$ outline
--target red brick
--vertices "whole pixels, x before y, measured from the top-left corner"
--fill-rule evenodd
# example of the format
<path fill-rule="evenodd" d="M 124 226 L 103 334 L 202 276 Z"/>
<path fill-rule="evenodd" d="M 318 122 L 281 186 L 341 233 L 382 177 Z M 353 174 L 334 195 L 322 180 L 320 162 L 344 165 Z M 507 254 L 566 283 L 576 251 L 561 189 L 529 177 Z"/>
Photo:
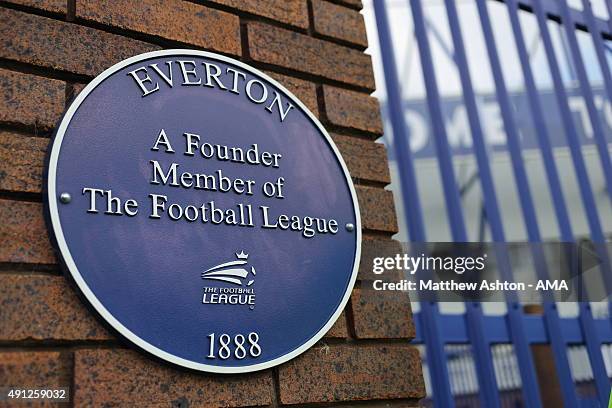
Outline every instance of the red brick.
<path fill-rule="evenodd" d="M 406 292 L 396 291 L 376 291 L 369 285 L 364 284 L 361 289 L 354 289 L 351 299 L 355 337 L 364 339 L 387 338 L 396 338 L 411 339 L 415 337 L 415 330 L 412 318 L 410 300 Z"/>
<path fill-rule="evenodd" d="M 372 281 L 380 278 L 386 282 L 391 282 L 396 281 L 402 278 L 402 273 L 399 271 L 388 271 L 383 274 L 379 275 L 373 273 L 373 262 L 375 257 L 393 257 L 397 254 L 403 253 L 402 245 L 397 241 L 390 239 L 382 239 L 379 237 L 373 237 L 367 234 L 364 234 L 362 242 L 360 263 L 358 279 L 364 281 Z"/>
<path fill-rule="evenodd" d="M 65 14 L 67 7 L 67 0 L 8 0 L 8 4 L 9 3 L 26 6 L 39 9 L 57 13 Z"/>
<path fill-rule="evenodd" d="M 42 130 L 48 130 L 54 127 L 61 116 L 64 106 L 65 83 L 61 81 L 0 69 L 0 100 L 2 104 L 0 111 L 0 122 L 30 126 Z M 0 18 L 3 11 L 0 11 Z"/>
<path fill-rule="evenodd" d="M 423 408 L 423 405 L 419 404 L 419 400 L 398 400 L 392 401 L 386 400 L 388 401 L 369 401 L 364 404 L 355 405 L 355 402 L 336 403 L 320 405 L 316 405 L 319 407 L 332 408 L 354 408 L 362 406 L 369 408 Z"/>
<path fill-rule="evenodd" d="M 67 105 L 71 103 L 76 97 L 82 91 L 86 85 L 87 84 L 74 83 L 69 85 L 71 86 L 67 89 L 66 99 L 66 103 Z"/>
<path fill-rule="evenodd" d="M 0 190 L 14 191 L 36 193 L 40 193 L 44 164 L 45 153 L 49 142 L 47 138 L 29 137 L 18 134 L 0 131 Z"/>
<path fill-rule="evenodd" d="M 375 399 L 420 398 L 424 395 L 424 385 L 421 373 L 420 357 L 417 350 L 410 346 L 398 345 L 373 345 L 361 346 L 360 345 L 318 345 L 299 357 L 281 366 L 279 372 L 280 401 L 284 404 L 303 404 L 307 403 Z"/>
<path fill-rule="evenodd" d="M 300 101 L 304 103 L 309 110 L 318 118 L 318 108 L 315 84 L 307 81 L 284 75 L 269 71 L 263 71 L 277 81 L 295 95 Z"/>
<path fill-rule="evenodd" d="M 287 24 L 302 28 L 308 28 L 308 12 L 306 0 L 211 0 L 212 2 L 230 7 L 233 9 L 268 18 Z"/>
<path fill-rule="evenodd" d="M 154 45 L 94 29 L 8 9 L 0 8 L 0 36 L 2 40 L 0 50 L 0 57 L 55 69 L 67 71 L 90 76 L 95 76 L 115 63 L 132 56 L 161 48 Z"/>
<path fill-rule="evenodd" d="M 239 20 L 237 16 L 190 2 L 179 0 L 79 0 L 76 7 L 77 17 L 118 28 L 131 30 L 218 51 L 239 55 L 241 53 Z"/>
<path fill-rule="evenodd" d="M 0 262 L 52 264 L 56 262 L 43 219 L 43 204 L 18 201 L 0 200 L 0 243 Z"/>
<path fill-rule="evenodd" d="M 368 187 L 357 185 L 356 190 L 359 203 L 362 221 L 362 227 L 366 229 L 392 233 L 396 233 L 398 230 L 392 192 L 378 188 Z"/>
<path fill-rule="evenodd" d="M 368 45 L 366 33 L 365 23 L 362 15 L 356 10 L 341 6 L 322 0 L 313 0 L 314 29 L 317 33 L 349 42 L 357 45 L 365 49 Z"/>
<path fill-rule="evenodd" d="M 249 51 L 250 57 L 256 61 L 279 66 L 310 74 L 319 76 L 372 90 L 375 86 L 370 55 L 365 54 L 360 51 L 310 37 L 306 35 L 268 25 L 258 22 L 251 22 L 247 24 Z"/>
<path fill-rule="evenodd" d="M 348 333 L 346 321 L 346 315 L 344 311 L 343 311 L 335 323 L 329 331 L 325 334 L 324 338 L 346 338 Z"/>
<path fill-rule="evenodd" d="M 332 133 L 331 135 L 343 158 L 346 163 L 352 178 L 358 182 L 361 180 L 367 180 L 387 184 L 391 183 L 385 146 L 383 144 L 348 136 Z"/>
<path fill-rule="evenodd" d="M 0 275 L 0 303 L 2 310 L 0 317 L 0 340 L 5 341 L 28 340 L 107 340 L 113 338 L 86 308 L 77 296 L 74 288 L 70 287 L 64 277 L 43 275 L 7 275 Z"/>
<path fill-rule="evenodd" d="M 325 113 L 327 118 L 331 124 L 344 127 L 356 129 L 372 133 L 377 136 L 382 135 L 383 129 L 379 105 L 377 99 L 366 94 L 342 89 L 329 86 L 323 86 L 323 91 L 325 103 Z"/>
<path fill-rule="evenodd" d="M 0 352 L 0 387 L 12 386 L 22 388 L 35 387 L 49 389 L 66 388 L 70 386 L 70 357 L 67 353 L 63 353 L 50 351 L 38 351 L 30 352 L 20 351 L 18 352 Z M 59 404 L 50 402 L 38 404 L 34 404 L 16 403 L 12 401 L 0 401 L 0 407 L 41 406 L 56 406 Z"/>
<path fill-rule="evenodd" d="M 362 0 L 338 0 L 338 2 L 346 5 L 350 7 L 352 7 L 356 9 L 362 9 L 363 7 Z"/>
<path fill-rule="evenodd" d="M 266 405 L 272 403 L 273 383 L 270 370 L 246 375 L 208 375 L 180 370 L 161 364 L 129 350 L 111 350 L 105 349 L 91 350 L 83 349 L 75 351 L 74 374 L 75 378 L 74 405 L 78 407 L 85 406 L 171 406 L 172 402 L 183 399 L 190 407 L 216 407 L 255 406 Z"/>

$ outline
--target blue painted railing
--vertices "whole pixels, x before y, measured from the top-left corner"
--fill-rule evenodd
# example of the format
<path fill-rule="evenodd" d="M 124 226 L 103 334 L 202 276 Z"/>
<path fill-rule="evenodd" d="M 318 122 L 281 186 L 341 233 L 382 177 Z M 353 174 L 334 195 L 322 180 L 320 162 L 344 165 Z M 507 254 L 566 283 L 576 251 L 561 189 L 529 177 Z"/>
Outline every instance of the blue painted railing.
<path fill-rule="evenodd" d="M 542 403 L 531 348 L 535 344 L 550 344 L 565 407 L 585 406 L 570 367 L 568 345 L 583 345 L 588 355 L 596 391 L 595 406 L 607 407 L 610 391 L 610 383 L 602 353 L 602 344 L 612 343 L 610 319 L 595 319 L 589 303 L 579 303 L 576 318 L 560 318 L 555 301 L 544 298 L 543 315 L 525 315 L 515 292 L 506 292 L 507 312 L 502 316 L 486 316 L 480 303 L 467 303 L 465 314 L 449 315 L 442 314 L 436 302 L 420 302 L 420 312 L 415 314 L 417 333 L 416 343 L 425 344 L 427 366 L 431 379 L 432 398 L 436 407 L 454 407 L 456 400 L 449 377 L 449 356 L 444 346 L 454 344 L 470 344 L 477 378 L 480 407 L 501 407 L 500 386 L 496 380 L 492 345 L 512 343 L 521 381 L 522 407 L 541 407 Z M 612 164 L 610 158 L 610 138 L 599 116 L 577 40 L 576 29 L 590 32 L 608 98 L 612 101 L 612 82 L 605 41 L 612 38 L 612 22 L 595 18 L 589 0 L 582 0 L 583 10 L 570 9 L 565 0 L 503 0 L 507 8 L 534 125 L 561 241 L 570 242 L 575 240 L 547 127 L 519 18 L 519 12 L 532 12 L 536 19 L 548 64 L 592 241 L 598 243 L 606 241 L 576 127 L 571 112 L 548 26 L 549 19 L 562 22 L 569 52 L 590 120 L 608 195 L 612 199 Z M 373 0 L 386 85 L 387 113 L 394 136 L 393 153 L 398 165 L 401 196 L 410 242 L 426 242 L 427 236 L 417 184 L 415 165 L 409 146 L 410 135 L 405 122 L 400 86 L 385 1 Z M 455 242 L 468 241 L 461 200 L 443 115 L 423 6 L 427 0 L 406 0 L 411 9 L 427 97 L 427 103 L 451 234 Z M 506 242 L 506 237 L 491 170 L 489 152 L 483 132 L 455 0 L 443 0 L 453 43 L 453 59 L 457 66 L 472 137 L 485 213 L 494 242 Z M 542 241 L 524 162 L 517 122 L 503 74 L 486 0 L 475 0 L 494 81 L 525 228 L 530 242 Z M 612 293 L 612 272 L 607 252 L 599 251 L 607 293 Z M 533 257 L 538 278 L 545 279 L 549 276 L 544 256 L 534 245 Z M 506 253 L 500 251 L 496 254 L 501 277 L 511 281 L 512 271 Z M 612 13 L 612 0 L 605 0 L 608 11 Z"/>

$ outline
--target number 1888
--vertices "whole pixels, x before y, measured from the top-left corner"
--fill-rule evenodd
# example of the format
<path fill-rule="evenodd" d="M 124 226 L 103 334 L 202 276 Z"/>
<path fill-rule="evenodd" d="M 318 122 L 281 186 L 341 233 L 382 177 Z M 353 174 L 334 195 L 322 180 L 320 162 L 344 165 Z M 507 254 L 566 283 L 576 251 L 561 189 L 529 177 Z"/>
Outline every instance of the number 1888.
<path fill-rule="evenodd" d="M 218 336 L 214 333 L 212 333 L 207 336 L 209 340 L 209 353 L 206 358 L 212 359 L 219 358 L 223 360 L 233 357 L 240 360 L 247 357 L 256 358 L 260 356 L 262 350 L 258 343 L 259 339 L 259 334 L 252 332 L 245 336 L 241 334 L 237 334 L 232 337 L 228 334 L 222 334 Z"/>

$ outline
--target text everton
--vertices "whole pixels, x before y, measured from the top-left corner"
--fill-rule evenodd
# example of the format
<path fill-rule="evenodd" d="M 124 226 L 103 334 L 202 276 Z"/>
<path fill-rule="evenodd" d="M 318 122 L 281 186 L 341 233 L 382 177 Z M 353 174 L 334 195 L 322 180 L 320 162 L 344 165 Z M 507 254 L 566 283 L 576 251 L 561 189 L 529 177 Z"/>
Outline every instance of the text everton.
<path fill-rule="evenodd" d="M 289 113 L 294 107 L 283 95 L 262 81 L 243 71 L 230 67 L 223 68 L 215 63 L 200 59 L 181 59 L 177 60 L 168 60 L 163 63 L 154 63 L 141 66 L 127 73 L 128 77 L 132 78 L 144 98 L 165 89 L 170 89 L 176 86 L 200 87 L 201 89 L 212 88 L 240 96 L 246 97 L 248 101 L 263 107 L 271 114 L 277 116 L 280 122 L 284 121 Z"/>

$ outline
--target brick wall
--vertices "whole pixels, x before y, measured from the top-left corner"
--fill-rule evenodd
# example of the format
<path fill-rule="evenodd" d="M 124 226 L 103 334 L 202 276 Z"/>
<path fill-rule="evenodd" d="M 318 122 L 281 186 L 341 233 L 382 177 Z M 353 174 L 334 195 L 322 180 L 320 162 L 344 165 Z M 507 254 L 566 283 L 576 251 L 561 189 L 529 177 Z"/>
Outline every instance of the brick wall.
<path fill-rule="evenodd" d="M 369 95 L 375 88 L 370 56 L 364 53 L 367 42 L 360 0 L 217 0 L 193 2 L 178 0 L 17 0 L 0 2 L 0 385 L 71 387 L 73 406 L 278 406 L 286 404 L 345 407 L 357 403 L 367 406 L 415 406 L 424 392 L 418 353 L 408 342 L 415 335 L 408 299 L 364 296 L 360 287 L 368 278 L 373 242 L 387 240 L 398 230 L 391 193 L 383 188 L 390 182 L 385 149 L 373 141 L 383 134 L 378 102 Z M 364 251 L 358 282 L 346 310 L 326 337 L 305 354 L 279 367 L 248 375 L 207 375 L 178 369 L 143 356 L 114 337 L 88 312 L 61 273 L 43 221 L 41 185 L 45 154 L 53 129 L 69 101 L 95 75 L 120 60 L 150 50 L 180 47 L 210 50 L 234 57 L 265 71 L 290 89 L 320 118 L 339 147 L 355 182 L 363 219 Z"/>

